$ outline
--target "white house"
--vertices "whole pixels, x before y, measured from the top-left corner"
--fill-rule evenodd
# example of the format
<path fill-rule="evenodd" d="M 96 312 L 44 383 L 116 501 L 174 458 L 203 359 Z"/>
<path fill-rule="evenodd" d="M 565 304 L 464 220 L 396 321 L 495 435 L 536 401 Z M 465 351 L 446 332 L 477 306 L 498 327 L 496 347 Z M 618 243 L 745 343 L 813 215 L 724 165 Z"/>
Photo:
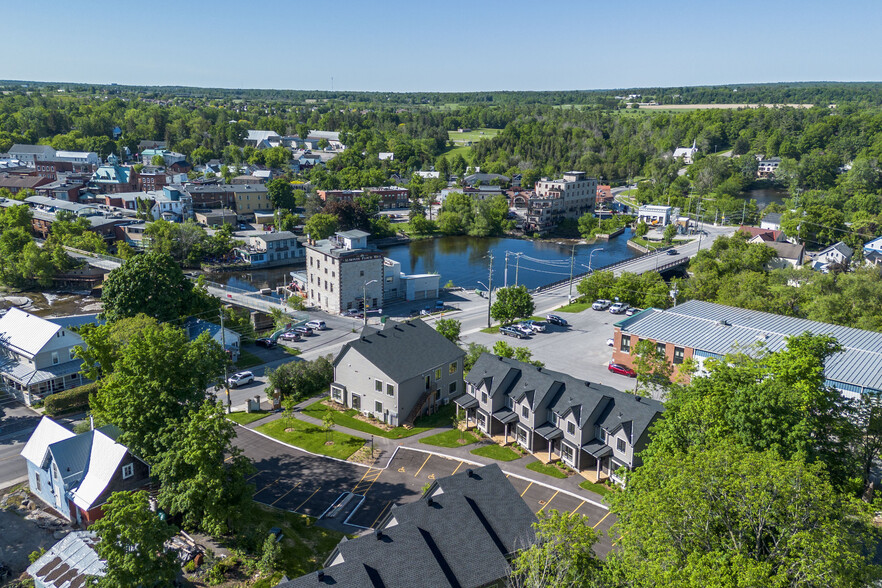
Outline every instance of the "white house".
<path fill-rule="evenodd" d="M 816 254 L 813 258 L 812 263 L 812 268 L 827 273 L 832 265 L 841 264 L 848 264 L 852 259 L 854 252 L 852 249 L 840 241 Z"/>
<path fill-rule="evenodd" d="M 673 154 L 673 158 L 676 159 L 682 158 L 684 164 L 688 165 L 692 163 L 694 156 L 698 150 L 696 146 L 696 141 L 693 141 L 693 145 L 690 147 L 679 147 L 674 150 Z"/>
<path fill-rule="evenodd" d="M 656 226 L 663 227 L 668 225 L 671 221 L 672 207 L 668 206 L 654 205 L 644 205 L 639 208 L 638 215 L 638 222 L 643 222 L 650 226 Z"/>

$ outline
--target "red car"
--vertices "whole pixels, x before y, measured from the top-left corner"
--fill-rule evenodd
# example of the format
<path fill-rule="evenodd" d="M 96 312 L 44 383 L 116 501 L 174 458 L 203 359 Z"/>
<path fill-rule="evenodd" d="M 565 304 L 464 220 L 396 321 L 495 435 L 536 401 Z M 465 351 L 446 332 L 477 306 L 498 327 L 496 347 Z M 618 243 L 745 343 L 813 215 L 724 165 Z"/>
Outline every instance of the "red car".
<path fill-rule="evenodd" d="M 636 377 L 636 372 L 632 369 L 620 364 L 610 363 L 608 366 L 608 370 L 611 372 L 631 377 Z"/>

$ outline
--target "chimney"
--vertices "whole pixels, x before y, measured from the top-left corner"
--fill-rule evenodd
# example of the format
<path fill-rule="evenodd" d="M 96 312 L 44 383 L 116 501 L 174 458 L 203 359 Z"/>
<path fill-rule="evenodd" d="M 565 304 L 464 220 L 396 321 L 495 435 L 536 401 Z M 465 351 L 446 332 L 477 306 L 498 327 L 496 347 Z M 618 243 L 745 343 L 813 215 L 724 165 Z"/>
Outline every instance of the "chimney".
<path fill-rule="evenodd" d="M 377 529 L 375 533 L 375 538 L 378 540 L 382 540 L 383 538 L 383 534 L 381 530 L 379 529 Z"/>
<path fill-rule="evenodd" d="M 323 581 L 325 575 L 323 570 L 318 570 L 316 573 L 316 579 L 319 581 Z"/>
<path fill-rule="evenodd" d="M 466 470 L 467 477 L 471 478 L 472 477 L 473 477 L 474 471 L 470 468 Z"/>
<path fill-rule="evenodd" d="M 426 502 L 429 507 L 435 506 L 434 505 L 434 500 L 430 497 L 429 497 Z"/>

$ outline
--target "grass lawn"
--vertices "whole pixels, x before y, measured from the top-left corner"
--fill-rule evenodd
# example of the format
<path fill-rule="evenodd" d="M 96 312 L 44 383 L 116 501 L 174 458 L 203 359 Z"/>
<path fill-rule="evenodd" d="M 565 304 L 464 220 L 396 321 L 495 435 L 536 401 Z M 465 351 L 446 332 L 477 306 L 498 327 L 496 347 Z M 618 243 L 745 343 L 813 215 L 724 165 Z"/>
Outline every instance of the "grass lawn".
<path fill-rule="evenodd" d="M 239 357 L 235 365 L 237 370 L 240 370 L 263 364 L 264 362 L 261 358 L 254 354 L 244 350 L 240 350 Z"/>
<path fill-rule="evenodd" d="M 461 133 L 457 131 L 448 131 L 448 139 L 456 143 L 467 142 L 476 142 L 485 139 L 489 139 L 494 137 L 503 131 L 501 129 L 483 128 L 478 128 L 467 132 Z"/>
<path fill-rule="evenodd" d="M 294 418 L 288 419 L 282 418 L 259 426 L 256 430 L 281 441 L 313 453 L 345 460 L 366 443 L 360 438 L 336 431 L 330 432 L 330 439 L 335 442 L 331 445 L 325 445 L 326 433 L 318 426 Z M 286 427 L 294 429 L 290 432 L 285 432 Z"/>
<path fill-rule="evenodd" d="M 501 461 L 512 461 L 520 458 L 522 455 L 508 447 L 501 446 L 497 444 L 492 444 L 479 447 L 470 451 L 472 454 Z"/>
<path fill-rule="evenodd" d="M 602 496 L 605 496 L 614 492 L 615 491 L 603 484 L 593 483 L 588 480 L 586 480 L 580 483 L 580 487 L 586 490 L 593 492 Z"/>
<path fill-rule="evenodd" d="M 302 410 L 303 414 L 322 420 L 326 413 L 331 412 L 333 420 L 337 425 L 356 430 L 377 436 L 393 439 L 398 439 L 408 437 L 428 430 L 432 427 L 406 429 L 402 427 L 397 427 L 387 431 L 356 418 L 354 417 L 359 413 L 354 409 L 350 409 L 342 412 L 334 410 L 322 403 L 322 401 L 317 401 Z M 450 417 L 445 424 L 450 424 Z"/>
<path fill-rule="evenodd" d="M 553 465 L 546 465 L 539 461 L 528 463 L 527 469 L 559 479 L 565 479 L 567 476 L 556 467 Z"/>
<path fill-rule="evenodd" d="M 270 413 L 265 411 L 261 411 L 249 413 L 243 411 L 228 413 L 227 418 L 241 425 L 246 425 L 269 416 Z"/>
<path fill-rule="evenodd" d="M 555 310 L 557 312 L 574 313 L 578 313 L 588 309 L 591 307 L 592 302 L 577 302 L 571 304 L 565 305 Z"/>
<path fill-rule="evenodd" d="M 630 240 L 635 243 L 644 247 L 654 250 L 665 246 L 662 242 L 649 241 L 644 238 L 640 237 L 632 237 Z"/>
<path fill-rule="evenodd" d="M 427 430 L 434 428 L 451 426 L 452 418 L 456 411 L 456 406 L 452 401 L 446 405 L 440 408 L 434 414 L 418 417 L 415 421 L 415 425 L 414 429 Z"/>
<path fill-rule="evenodd" d="M 472 148 L 468 146 L 456 146 L 451 148 L 447 148 L 442 154 L 450 162 L 455 155 L 459 154 L 464 158 L 466 162 L 471 162 L 472 154 Z"/>
<path fill-rule="evenodd" d="M 285 353 L 295 356 L 299 356 L 302 352 L 299 348 L 290 347 L 283 345 L 281 345 L 281 347 Z"/>
<path fill-rule="evenodd" d="M 436 446 L 449 448 L 460 447 L 474 443 L 478 440 L 475 436 L 468 432 L 450 429 L 450 430 L 420 439 L 420 443 Z M 459 443 L 461 437 L 466 442 Z"/>
<path fill-rule="evenodd" d="M 496 334 L 499 333 L 499 327 L 497 324 L 496 326 L 492 326 L 487 328 L 483 328 L 480 332 L 492 334 Z"/>

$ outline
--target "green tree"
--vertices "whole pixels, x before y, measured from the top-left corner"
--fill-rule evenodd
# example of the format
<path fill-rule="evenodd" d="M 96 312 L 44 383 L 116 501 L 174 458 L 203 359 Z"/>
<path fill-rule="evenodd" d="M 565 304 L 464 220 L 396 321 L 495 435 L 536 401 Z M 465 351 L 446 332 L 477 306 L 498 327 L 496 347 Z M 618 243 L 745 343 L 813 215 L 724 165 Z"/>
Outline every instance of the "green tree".
<path fill-rule="evenodd" d="M 511 286 L 507 288 L 503 288 L 496 291 L 496 301 L 492 304 L 490 312 L 492 318 L 506 324 L 510 323 L 517 319 L 531 316 L 534 311 L 534 303 L 531 296 L 524 285 L 519 286 Z"/>
<path fill-rule="evenodd" d="M 323 415 L 322 422 L 322 430 L 325 432 L 326 444 L 331 443 L 331 434 L 335 424 L 333 417 L 333 414 L 330 410 Z"/>
<path fill-rule="evenodd" d="M 111 271 L 104 283 L 102 299 L 104 307 L 103 316 L 108 322 L 142 313 L 162 321 L 174 320 L 186 315 L 194 306 L 196 299 L 192 282 L 186 278 L 178 265 L 169 255 L 151 252 L 125 261 L 121 266 Z"/>
<path fill-rule="evenodd" d="M 278 178 L 267 183 L 267 194 L 274 207 L 283 209 L 292 210 L 297 206 L 292 185 L 289 181 L 283 178 Z"/>
<path fill-rule="evenodd" d="M 612 299 L 615 295 L 615 291 L 616 279 L 612 271 L 600 271 L 592 273 L 581 280 L 577 286 L 577 292 L 587 300 L 590 301 L 598 299 Z"/>
<path fill-rule="evenodd" d="M 324 214 L 320 213 L 312 216 L 306 221 L 304 232 L 312 238 L 318 240 L 327 238 L 331 236 L 337 231 L 338 225 L 338 221 L 336 216 L 329 214 Z"/>
<path fill-rule="evenodd" d="M 160 166 L 160 167 L 165 165 L 165 163 L 164 159 L 162 155 L 154 155 L 151 159 L 151 165 L 154 166 Z"/>
<path fill-rule="evenodd" d="M 663 235 L 663 239 L 665 244 L 671 244 L 673 240 L 677 234 L 677 224 L 671 223 L 664 228 Z"/>
<path fill-rule="evenodd" d="M 146 330 L 159 328 L 159 324 L 155 319 L 142 314 L 131 317 L 123 318 L 111 323 L 97 324 L 87 324 L 80 328 L 78 333 L 86 345 L 74 347 L 76 357 L 84 361 L 80 372 L 91 380 L 97 380 L 104 375 L 112 373 L 114 364 L 121 356 L 123 350 L 134 339 L 142 336 Z"/>
<path fill-rule="evenodd" d="M 250 461 L 233 442 L 235 432 L 233 423 L 225 418 L 225 410 L 222 404 L 207 400 L 196 410 L 192 410 L 175 432 L 175 439 L 155 462 L 151 472 L 159 482 L 158 503 L 170 515 L 181 515 L 185 527 L 201 530 L 214 536 L 226 534 L 240 525 L 236 524 L 247 519 L 251 501 L 252 489 L 245 480 L 254 470 Z"/>
<path fill-rule="evenodd" d="M 98 586 L 110 588 L 134 588 L 156 586 L 170 586 L 180 570 L 174 551 L 167 550 L 163 544 L 177 533 L 174 527 L 162 521 L 155 512 L 151 511 L 146 491 L 113 493 L 102 508 L 104 516 L 89 528 L 97 534 L 99 541 L 95 547 L 98 556 L 106 562 L 106 575 L 98 579 Z"/>
<path fill-rule="evenodd" d="M 257 563 L 257 568 L 260 573 L 265 576 L 271 576 L 276 569 L 281 556 L 281 545 L 278 537 L 274 534 L 269 534 L 264 541 L 261 550 L 261 556 Z"/>
<path fill-rule="evenodd" d="M 280 390 L 282 396 L 290 396 L 296 399 L 303 399 L 312 397 L 328 390 L 333 379 L 333 365 L 329 357 L 320 357 L 311 361 L 300 361 L 283 364 L 276 369 L 267 371 L 267 382 L 272 388 Z"/>
<path fill-rule="evenodd" d="M 645 396 L 659 397 L 662 392 L 666 391 L 670 385 L 670 378 L 673 372 L 673 367 L 668 361 L 664 353 L 659 350 L 655 342 L 647 339 L 640 339 L 631 349 L 634 370 L 637 374 L 635 385 L 635 392 Z"/>
<path fill-rule="evenodd" d="M 451 342 L 456 343 L 459 341 L 461 329 L 461 322 L 454 319 L 438 319 L 435 323 L 436 330 Z"/>
<path fill-rule="evenodd" d="M 586 213 L 579 218 L 578 223 L 578 231 L 581 236 L 586 239 L 593 237 L 598 226 L 598 219 L 591 213 Z"/>
<path fill-rule="evenodd" d="M 476 362 L 483 353 L 490 353 L 490 349 L 483 345 L 475 343 L 469 343 L 466 351 L 466 355 L 464 359 L 464 374 L 467 375 Z"/>

